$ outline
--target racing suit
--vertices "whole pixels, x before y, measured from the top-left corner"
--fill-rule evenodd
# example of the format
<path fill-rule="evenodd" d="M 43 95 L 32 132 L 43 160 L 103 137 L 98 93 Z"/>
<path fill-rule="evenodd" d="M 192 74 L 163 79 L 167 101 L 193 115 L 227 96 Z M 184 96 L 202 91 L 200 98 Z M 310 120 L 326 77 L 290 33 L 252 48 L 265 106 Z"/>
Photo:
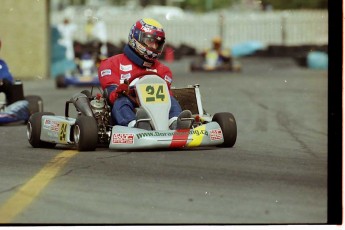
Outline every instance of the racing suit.
<path fill-rule="evenodd" d="M 172 81 L 172 72 L 168 67 L 156 60 L 152 63 L 146 61 L 140 57 L 127 45 L 124 47 L 124 53 L 110 57 L 102 61 L 98 69 L 98 75 L 102 89 L 105 90 L 109 100 L 113 105 L 111 114 L 114 121 L 117 125 L 127 126 L 132 121 L 136 120 L 136 116 L 134 112 L 135 103 L 126 96 L 118 97 L 114 102 L 114 91 L 122 84 L 133 76 L 149 71 L 155 72 L 166 81 L 170 93 L 171 101 L 171 108 L 169 114 L 169 118 L 176 117 L 182 112 L 182 110 L 176 99 L 172 95 L 170 88 Z"/>
<path fill-rule="evenodd" d="M 9 90 L 11 86 L 14 82 L 14 80 L 5 61 L 1 59 L 0 60 L 0 92 L 4 92 L 6 96 L 6 98 L 9 98 Z"/>
<path fill-rule="evenodd" d="M 21 98 L 24 95 L 13 95 L 11 88 L 14 83 L 14 79 L 9 70 L 8 66 L 4 60 L 0 59 L 0 93 L 3 92 L 6 96 L 6 100 L 8 104 L 4 111 L 0 111 L 0 124 L 5 124 L 13 122 L 22 121 L 27 121 L 30 115 L 29 110 L 29 102 Z"/>

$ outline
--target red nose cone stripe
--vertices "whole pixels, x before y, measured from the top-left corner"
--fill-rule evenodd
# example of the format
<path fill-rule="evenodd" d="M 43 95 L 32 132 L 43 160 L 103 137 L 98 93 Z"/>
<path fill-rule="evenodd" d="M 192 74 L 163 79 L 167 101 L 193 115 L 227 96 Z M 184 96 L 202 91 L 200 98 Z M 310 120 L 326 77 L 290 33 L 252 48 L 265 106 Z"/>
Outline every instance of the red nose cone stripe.
<path fill-rule="evenodd" d="M 189 135 L 189 129 L 183 129 L 179 130 L 176 130 L 173 136 L 172 141 L 170 145 L 170 148 L 179 148 L 183 147 L 187 144 L 187 140 Z"/>

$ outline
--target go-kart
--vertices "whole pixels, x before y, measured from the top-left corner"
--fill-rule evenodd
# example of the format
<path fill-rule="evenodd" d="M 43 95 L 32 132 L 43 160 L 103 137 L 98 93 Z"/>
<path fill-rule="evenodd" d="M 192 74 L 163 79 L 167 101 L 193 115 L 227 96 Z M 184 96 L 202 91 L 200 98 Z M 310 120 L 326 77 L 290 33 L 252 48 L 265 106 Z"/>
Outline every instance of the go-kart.
<path fill-rule="evenodd" d="M 168 124 L 169 118 L 168 118 L 171 101 L 167 85 L 165 81 L 153 72 L 149 72 L 145 74 L 129 80 L 130 85 L 135 92 L 137 101 L 139 105 L 139 109 L 146 111 L 148 118 L 142 119 L 138 119 L 137 123 L 148 121 L 150 129 L 134 128 L 113 124 L 110 114 L 111 109 L 104 95 L 100 93 L 95 96 L 88 90 L 76 94 L 65 104 L 65 116 L 56 116 L 52 113 L 43 112 L 34 114 L 30 117 L 27 126 L 27 136 L 30 144 L 35 148 L 44 147 L 53 147 L 57 144 L 65 144 L 73 146 L 80 151 L 93 151 L 99 146 L 107 145 L 110 149 L 119 150 L 144 149 L 185 148 L 189 148 L 201 146 L 214 146 L 233 147 L 236 141 L 237 135 L 237 126 L 233 114 L 227 112 L 217 113 L 212 116 L 205 112 L 202 105 L 199 84 L 192 87 L 173 89 L 174 96 L 178 101 L 183 109 L 189 109 L 193 115 L 191 118 L 184 118 L 191 120 L 191 128 L 183 129 L 171 130 Z M 78 112 L 77 118 L 73 118 L 69 116 L 69 104 L 73 104 Z"/>
<path fill-rule="evenodd" d="M 0 125 L 19 123 L 26 123 L 31 115 L 35 113 L 43 111 L 43 102 L 41 96 L 31 95 L 24 96 L 23 89 L 23 85 L 21 81 L 17 80 L 12 84 L 10 84 L 4 80 L 0 80 L 0 85 L 1 91 L 6 91 L 7 95 L 3 93 L 0 103 Z"/>
<path fill-rule="evenodd" d="M 224 59 L 220 58 L 219 57 L 218 53 L 215 51 L 208 51 L 207 53 L 198 57 L 191 63 L 190 68 L 191 72 L 201 71 L 208 72 L 230 71 L 235 72 L 240 72 L 242 68 L 241 69 L 241 64 L 236 60 L 231 57 L 230 56 Z"/>
<path fill-rule="evenodd" d="M 57 76 L 55 80 L 56 82 L 56 87 L 59 88 L 65 88 L 71 85 L 74 86 L 90 86 L 94 85 L 97 86 L 100 84 L 99 81 L 96 65 L 94 60 L 90 57 L 84 57 L 79 60 L 75 61 L 77 62 L 77 67 L 75 70 L 66 72 L 65 74 L 61 74 Z"/>

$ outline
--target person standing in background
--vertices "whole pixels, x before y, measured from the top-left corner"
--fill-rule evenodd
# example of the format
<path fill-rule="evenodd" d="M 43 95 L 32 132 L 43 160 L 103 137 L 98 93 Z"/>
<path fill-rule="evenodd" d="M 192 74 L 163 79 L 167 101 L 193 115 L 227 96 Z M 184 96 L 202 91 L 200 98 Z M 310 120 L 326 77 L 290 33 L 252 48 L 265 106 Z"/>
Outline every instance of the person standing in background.
<path fill-rule="evenodd" d="M 94 22 L 93 31 L 93 37 L 97 39 L 101 44 L 100 51 L 101 56 L 107 57 L 108 56 L 107 43 L 107 29 L 105 23 L 101 18 L 97 18 L 95 24 Z"/>
<path fill-rule="evenodd" d="M 57 28 L 60 33 L 62 38 L 59 41 L 60 44 L 66 47 L 66 58 L 69 60 L 74 60 L 75 56 L 73 44 L 74 36 L 75 30 L 76 32 L 77 27 L 75 24 L 71 23 L 69 19 L 67 18 L 65 18 L 63 22 L 57 26 Z"/>
<path fill-rule="evenodd" d="M 90 17 L 90 19 L 89 17 L 85 25 L 86 43 L 87 42 L 89 42 L 93 40 L 94 39 L 93 35 L 94 36 L 93 34 L 94 26 L 93 18 Z"/>

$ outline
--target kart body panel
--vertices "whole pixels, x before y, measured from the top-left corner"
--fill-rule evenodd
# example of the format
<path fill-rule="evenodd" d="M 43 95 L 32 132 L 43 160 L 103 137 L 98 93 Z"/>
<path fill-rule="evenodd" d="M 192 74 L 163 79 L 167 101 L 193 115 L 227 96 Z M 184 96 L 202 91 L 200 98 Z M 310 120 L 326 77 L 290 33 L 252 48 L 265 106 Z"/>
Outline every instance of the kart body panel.
<path fill-rule="evenodd" d="M 172 148 L 188 148 L 205 146 L 220 145 L 224 142 L 222 131 L 217 122 L 211 122 L 191 129 L 175 130 L 146 130 L 121 126 L 114 126 L 112 130 L 112 134 L 109 147 L 111 149 L 121 150 L 140 149 L 149 149 Z"/>
<path fill-rule="evenodd" d="M 61 116 L 57 116 L 45 115 L 46 116 L 42 116 L 41 125 L 41 132 L 40 139 L 47 142 L 61 144 L 73 144 L 74 142 L 71 133 L 72 128 L 75 123 L 76 119 L 68 117 Z"/>
<path fill-rule="evenodd" d="M 147 75 L 137 81 L 135 89 L 139 99 L 141 108 L 143 108 L 148 114 L 151 119 L 151 123 L 155 130 L 169 130 L 169 124 L 168 126 L 169 116 L 169 111 L 171 106 L 171 102 L 168 88 L 166 82 L 161 78 L 151 75 Z"/>

